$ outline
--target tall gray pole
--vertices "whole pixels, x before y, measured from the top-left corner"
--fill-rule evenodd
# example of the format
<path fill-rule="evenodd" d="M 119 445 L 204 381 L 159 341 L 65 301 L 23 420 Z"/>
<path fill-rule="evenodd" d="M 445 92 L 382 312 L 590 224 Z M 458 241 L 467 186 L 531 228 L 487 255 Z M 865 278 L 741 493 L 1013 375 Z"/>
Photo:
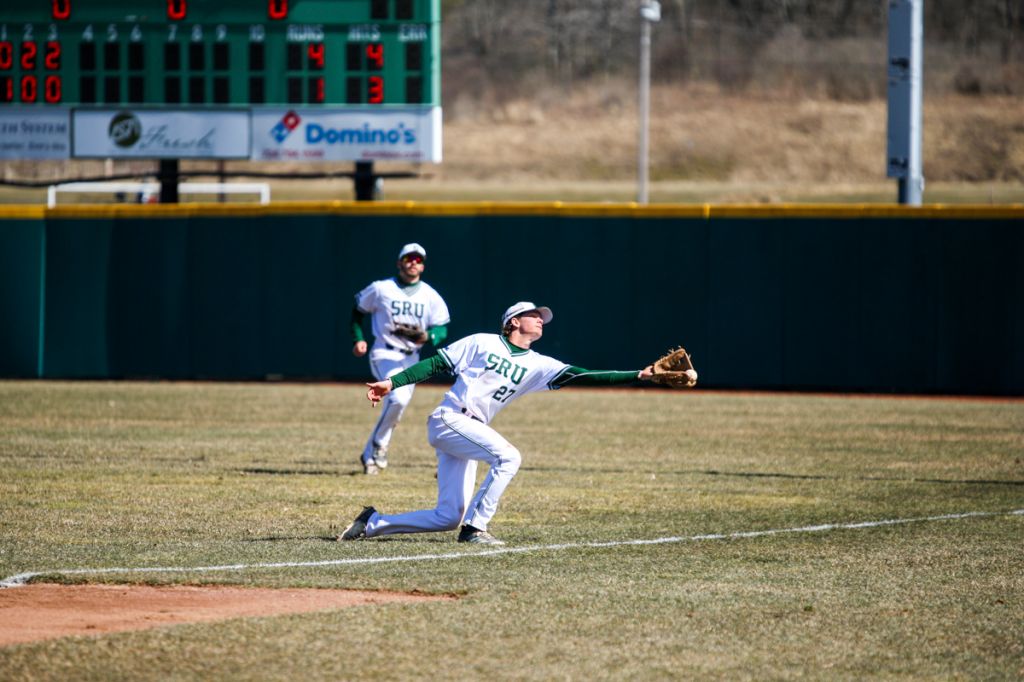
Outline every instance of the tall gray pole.
<path fill-rule="evenodd" d="M 639 87 L 638 116 L 639 122 L 637 184 L 637 203 L 648 204 L 648 171 L 650 87 L 651 24 L 660 20 L 660 4 L 655 0 L 642 0 L 640 11 L 641 15 L 640 53 L 639 60 Z"/>
<path fill-rule="evenodd" d="M 921 205 L 924 185 L 922 162 L 922 97 L 923 75 L 923 0 L 889 0 L 889 19 L 887 175 L 898 179 L 898 203 L 909 205 Z"/>

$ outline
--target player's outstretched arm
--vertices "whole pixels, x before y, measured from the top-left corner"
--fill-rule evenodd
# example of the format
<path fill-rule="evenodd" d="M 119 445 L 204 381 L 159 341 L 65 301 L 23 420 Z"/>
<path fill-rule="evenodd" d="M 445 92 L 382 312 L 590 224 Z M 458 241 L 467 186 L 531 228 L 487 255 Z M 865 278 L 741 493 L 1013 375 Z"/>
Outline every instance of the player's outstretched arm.
<path fill-rule="evenodd" d="M 641 370 L 618 371 L 614 370 L 590 370 L 576 366 L 568 366 L 548 384 L 550 388 L 555 389 L 571 385 L 576 386 L 611 386 L 627 384 L 642 380 L 647 380 L 652 374 L 653 369 L 650 365 Z"/>

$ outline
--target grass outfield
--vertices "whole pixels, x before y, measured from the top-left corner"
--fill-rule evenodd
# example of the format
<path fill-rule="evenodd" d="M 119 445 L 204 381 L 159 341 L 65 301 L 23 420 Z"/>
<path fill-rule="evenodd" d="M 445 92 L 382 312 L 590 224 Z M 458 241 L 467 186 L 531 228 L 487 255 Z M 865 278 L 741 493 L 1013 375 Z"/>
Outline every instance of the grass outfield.
<path fill-rule="evenodd" d="M 392 445 L 392 468 L 379 477 L 363 477 L 355 459 L 375 417 L 355 385 L 10 382 L 0 384 L 0 577 L 46 571 L 44 580 L 360 588 L 459 594 L 455 602 L 364 606 L 314 614 L 233 620 L 0 648 L 0 679 L 401 679 L 844 678 L 1019 679 L 1024 673 L 1024 515 L 1004 513 L 1024 508 L 1024 402 L 686 392 L 569 390 L 526 398 L 502 414 L 495 426 L 524 452 L 524 467 L 508 490 L 491 530 L 517 551 L 496 554 L 458 544 L 449 532 L 342 544 L 324 541 L 370 502 L 388 513 L 432 505 L 436 492 L 424 421 L 443 389 L 421 386 Z M 984 511 L 994 515 L 873 526 L 646 544 L 628 542 L 931 516 Z M 240 570 L 70 574 L 59 571 L 85 568 L 198 567 L 243 564 Z M 426 555 L 456 557 L 379 563 L 371 560 Z M 308 564 L 273 568 L 254 566 L 279 562 Z"/>

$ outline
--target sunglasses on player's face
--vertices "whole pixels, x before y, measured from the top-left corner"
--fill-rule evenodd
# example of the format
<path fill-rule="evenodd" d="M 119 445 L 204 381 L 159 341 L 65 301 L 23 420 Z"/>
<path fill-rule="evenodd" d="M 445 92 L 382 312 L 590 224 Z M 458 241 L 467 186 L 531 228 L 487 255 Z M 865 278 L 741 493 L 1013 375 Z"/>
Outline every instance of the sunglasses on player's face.
<path fill-rule="evenodd" d="M 420 255 L 416 254 L 410 254 L 412 255 L 407 255 L 402 258 L 403 264 L 408 264 L 410 263 L 419 264 L 424 262 L 424 258 Z"/>

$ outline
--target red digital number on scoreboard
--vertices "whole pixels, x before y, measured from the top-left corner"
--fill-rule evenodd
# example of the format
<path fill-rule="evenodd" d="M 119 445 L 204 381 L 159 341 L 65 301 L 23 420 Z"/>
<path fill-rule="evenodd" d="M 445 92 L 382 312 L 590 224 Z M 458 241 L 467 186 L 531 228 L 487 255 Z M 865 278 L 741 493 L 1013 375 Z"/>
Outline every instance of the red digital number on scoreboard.
<path fill-rule="evenodd" d="M 311 43 L 307 45 L 307 53 L 309 61 L 309 67 L 312 69 L 322 70 L 325 64 L 324 55 L 324 43 Z"/>
<path fill-rule="evenodd" d="M 368 79 L 368 102 L 372 104 L 381 104 L 384 100 L 384 81 L 382 77 L 378 76 L 370 76 Z"/>
<path fill-rule="evenodd" d="M 52 75 L 48 75 L 44 82 L 44 99 L 46 103 L 53 104 L 61 103 L 62 95 L 62 89 L 60 76 Z"/>
<path fill-rule="evenodd" d="M 167 15 L 168 19 L 176 21 L 184 20 L 187 15 L 187 0 L 167 0 Z"/>
<path fill-rule="evenodd" d="M 40 96 L 39 77 L 30 73 L 23 74 L 19 80 L 11 76 L 0 76 L 0 102 L 5 103 L 21 102 L 30 104 L 38 102 Z M 45 103 L 52 104 L 61 103 L 63 94 L 61 77 L 55 74 L 49 74 L 43 80 L 42 96 Z M 38 44 L 32 41 L 27 41 L 20 44 L 20 52 L 17 64 L 25 71 L 35 70 L 38 64 L 39 50 Z M 59 70 L 61 65 L 61 44 L 57 41 L 47 41 L 43 64 L 46 69 L 52 71 Z M 10 41 L 0 41 L 0 72 L 12 70 L 15 65 L 15 47 Z"/>
<path fill-rule="evenodd" d="M 71 12 L 71 0 L 52 0 L 52 18 L 56 20 L 66 20 L 70 18 Z"/>
<path fill-rule="evenodd" d="M 58 41 L 48 41 L 46 44 L 46 54 L 44 58 L 44 64 L 47 70 L 56 70 L 60 68 L 61 46 Z"/>
<path fill-rule="evenodd" d="M 32 75 L 27 75 L 22 77 L 20 91 L 21 101 L 27 103 L 33 103 L 37 100 L 38 94 L 38 81 L 36 76 Z"/>
<path fill-rule="evenodd" d="M 268 17 L 273 20 L 281 20 L 287 18 L 288 12 L 288 0 L 268 0 Z"/>
<path fill-rule="evenodd" d="M 35 69 L 36 63 L 36 57 L 38 53 L 38 48 L 35 42 L 23 42 L 21 45 L 21 49 L 20 64 L 22 69 L 27 70 L 31 70 Z"/>
<path fill-rule="evenodd" d="M 384 63 L 384 52 L 383 45 L 379 43 L 368 43 L 366 47 L 367 65 L 368 69 L 379 70 L 383 69 Z"/>

